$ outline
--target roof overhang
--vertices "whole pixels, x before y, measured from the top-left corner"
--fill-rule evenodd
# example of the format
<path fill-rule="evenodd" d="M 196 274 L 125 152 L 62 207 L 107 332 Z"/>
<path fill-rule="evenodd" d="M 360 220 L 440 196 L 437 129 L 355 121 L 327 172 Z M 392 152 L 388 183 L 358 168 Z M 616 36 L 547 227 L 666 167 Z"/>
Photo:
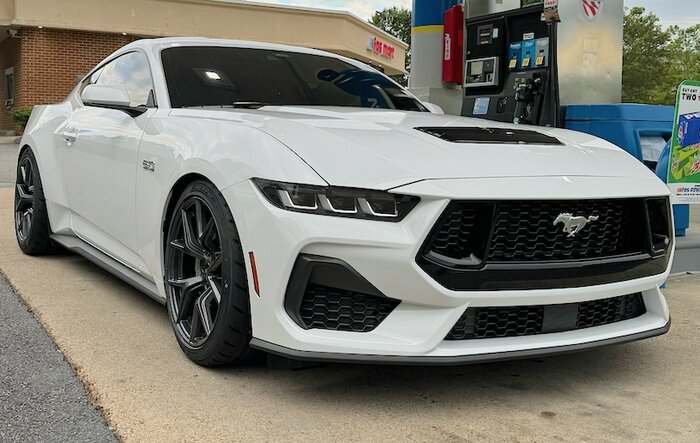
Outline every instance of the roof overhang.
<path fill-rule="evenodd" d="M 276 43 L 320 49 L 341 54 L 382 68 L 388 75 L 405 74 L 406 44 L 349 12 L 226 0 L 104 0 L 0 0 L 0 25 L 20 27 L 27 26 L 97 32 L 120 33 L 141 36 L 194 36 L 248 40 Z"/>

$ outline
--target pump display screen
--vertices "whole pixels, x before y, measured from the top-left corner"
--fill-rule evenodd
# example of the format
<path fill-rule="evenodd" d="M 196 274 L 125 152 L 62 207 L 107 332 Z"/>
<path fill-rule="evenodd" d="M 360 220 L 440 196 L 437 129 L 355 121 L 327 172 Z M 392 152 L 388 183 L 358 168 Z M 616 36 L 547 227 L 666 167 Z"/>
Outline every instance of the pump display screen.
<path fill-rule="evenodd" d="M 484 63 L 483 61 L 476 61 L 478 62 L 473 62 L 469 63 L 469 75 L 475 76 L 479 75 L 478 76 L 482 75 L 483 71 Z"/>
<path fill-rule="evenodd" d="M 466 69 L 465 86 L 470 88 L 477 87 L 492 86 L 497 85 L 499 81 L 498 72 L 499 57 L 492 57 L 482 59 L 468 60 L 466 63 Z"/>

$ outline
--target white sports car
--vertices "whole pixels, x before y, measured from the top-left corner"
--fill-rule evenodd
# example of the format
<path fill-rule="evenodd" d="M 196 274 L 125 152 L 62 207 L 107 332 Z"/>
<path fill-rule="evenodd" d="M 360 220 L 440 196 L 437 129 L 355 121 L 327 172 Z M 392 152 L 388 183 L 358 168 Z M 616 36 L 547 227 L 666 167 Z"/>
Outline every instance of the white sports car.
<path fill-rule="evenodd" d="M 441 114 L 435 105 L 423 103 L 383 74 L 351 59 L 309 49 L 247 42 L 185 38 L 139 40 L 115 52 L 86 76 L 64 102 L 35 108 L 22 141 L 18 164 L 15 217 L 18 243 L 26 254 L 43 254 L 57 244 L 82 254 L 166 305 L 179 345 L 193 362 L 208 366 L 236 363 L 252 348 L 296 359 L 424 364 L 456 364 L 573 351 L 664 334 L 670 327 L 669 309 L 659 288 L 669 274 L 674 242 L 668 188 L 640 163 L 612 144 L 584 134 L 557 129 L 516 126 Z"/>

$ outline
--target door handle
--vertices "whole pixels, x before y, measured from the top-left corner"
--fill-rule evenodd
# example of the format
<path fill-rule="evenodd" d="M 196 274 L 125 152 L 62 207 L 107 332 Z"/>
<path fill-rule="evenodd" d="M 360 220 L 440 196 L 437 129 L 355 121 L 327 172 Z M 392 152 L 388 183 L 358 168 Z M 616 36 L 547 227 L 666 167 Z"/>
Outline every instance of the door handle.
<path fill-rule="evenodd" d="M 77 131 L 73 131 L 67 130 L 62 133 L 62 138 L 65 143 L 70 146 L 71 145 L 77 140 Z"/>

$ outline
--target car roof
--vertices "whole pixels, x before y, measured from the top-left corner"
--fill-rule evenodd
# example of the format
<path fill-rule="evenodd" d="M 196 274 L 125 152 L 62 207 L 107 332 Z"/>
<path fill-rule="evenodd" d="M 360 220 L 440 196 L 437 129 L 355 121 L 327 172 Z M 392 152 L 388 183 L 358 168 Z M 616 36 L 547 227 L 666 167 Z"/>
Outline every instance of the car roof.
<path fill-rule="evenodd" d="M 293 52 L 326 56 L 343 59 L 347 61 L 352 60 L 340 55 L 319 50 L 296 46 L 269 43 L 252 41 L 208 38 L 200 37 L 167 37 L 165 38 L 141 39 L 128 44 L 119 50 L 118 52 L 139 48 L 147 52 L 160 52 L 161 50 L 173 47 L 192 46 L 228 47 L 271 50 Z"/>

